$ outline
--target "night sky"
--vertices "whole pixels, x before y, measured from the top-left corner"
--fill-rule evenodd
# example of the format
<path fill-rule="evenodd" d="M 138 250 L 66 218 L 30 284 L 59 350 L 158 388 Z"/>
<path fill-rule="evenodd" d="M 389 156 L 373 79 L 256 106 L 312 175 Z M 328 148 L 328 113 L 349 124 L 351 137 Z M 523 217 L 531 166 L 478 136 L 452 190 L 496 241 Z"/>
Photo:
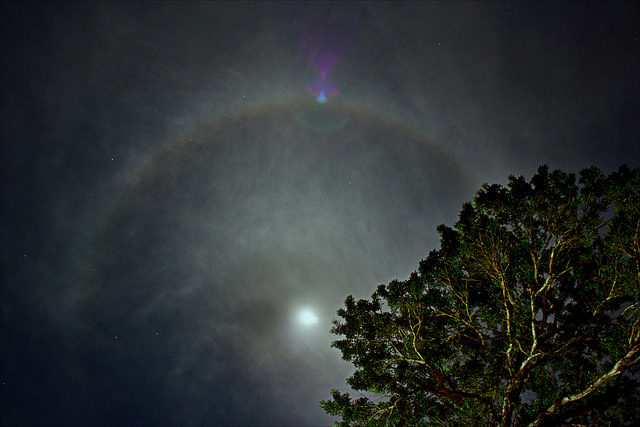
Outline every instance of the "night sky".
<path fill-rule="evenodd" d="M 1 152 L 0 425 L 309 426 L 333 423 L 317 405 L 334 387 L 346 391 L 345 379 L 354 369 L 331 347 L 330 323 L 347 295 L 367 298 L 379 284 L 406 277 L 438 242 L 437 224 L 453 224 L 462 205 L 485 182 L 506 183 L 508 175 L 531 177 L 541 163 L 573 173 L 595 164 L 608 174 L 622 164 L 640 165 L 640 14 L 637 2 L 525 2 L 313 3 L 125 2 L 1 3 L 0 8 L 0 120 Z"/>

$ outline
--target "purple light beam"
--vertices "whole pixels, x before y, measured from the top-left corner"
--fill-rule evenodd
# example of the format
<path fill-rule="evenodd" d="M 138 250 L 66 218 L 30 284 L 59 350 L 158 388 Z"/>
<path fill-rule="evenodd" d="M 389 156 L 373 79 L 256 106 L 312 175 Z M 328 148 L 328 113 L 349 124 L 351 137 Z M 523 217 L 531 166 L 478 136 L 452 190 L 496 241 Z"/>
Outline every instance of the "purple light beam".
<path fill-rule="evenodd" d="M 328 74 L 352 46 L 357 34 L 357 16 L 355 4 L 343 2 L 302 2 L 297 4 L 297 14 L 293 29 L 299 38 L 301 50 L 311 65 L 319 71 L 320 78 L 306 87 L 307 91 L 314 96 L 319 103 L 323 103 L 339 93 L 338 87 L 327 79 Z"/>

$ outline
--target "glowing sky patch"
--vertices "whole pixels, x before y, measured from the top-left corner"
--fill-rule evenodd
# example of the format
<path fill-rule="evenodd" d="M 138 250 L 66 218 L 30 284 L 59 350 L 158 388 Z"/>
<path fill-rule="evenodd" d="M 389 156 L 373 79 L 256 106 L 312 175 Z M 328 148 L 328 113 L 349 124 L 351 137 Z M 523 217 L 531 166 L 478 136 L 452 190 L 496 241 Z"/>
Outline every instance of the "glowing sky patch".
<path fill-rule="evenodd" d="M 299 312 L 298 316 L 298 320 L 302 325 L 309 326 L 314 325 L 319 323 L 319 319 L 317 315 L 310 309 L 304 309 Z"/>
<path fill-rule="evenodd" d="M 288 390 L 290 405 L 301 405 L 298 397 L 312 386 L 314 390 L 329 389 L 348 374 L 339 372 L 329 344 L 329 322 L 347 292 L 364 293 L 382 277 L 394 277 L 423 253 L 425 247 L 432 246 L 428 230 L 433 230 L 449 205 L 459 203 L 450 195 L 468 190 L 466 169 L 440 144 L 406 122 L 381 112 L 339 99 L 323 104 L 309 98 L 253 105 L 212 118 L 181 137 L 139 169 L 99 233 L 87 271 L 76 310 L 81 325 L 105 324 L 104 341 L 123 343 L 145 342 L 147 330 L 154 334 L 147 348 L 160 349 L 167 355 L 162 365 L 166 372 L 209 372 L 196 379 L 179 374 L 200 392 L 226 380 L 233 393 L 243 394 L 247 383 L 256 384 L 251 372 L 225 380 L 217 367 L 232 366 L 237 359 L 260 359 L 265 370 L 296 371 L 291 377 L 274 376 L 257 386 L 265 396 L 273 389 Z M 146 377 L 146 351 L 121 353 Z M 98 343 L 93 351 L 108 364 L 114 356 Z M 308 414 L 318 405 L 315 397 L 303 405 Z M 305 377 L 304 383 L 287 384 L 288 378 Z M 258 413 L 243 424 L 255 425 L 262 413 Z M 209 395 L 225 394 L 229 389 L 214 389 Z M 244 416 L 242 410 L 233 412 L 235 418 Z M 86 334 L 95 334 L 93 326 L 88 326 Z M 128 384 L 117 384 L 118 389 L 127 390 Z M 223 402 L 221 412 L 233 403 Z M 172 375 L 166 387 L 176 382 Z M 313 424 L 305 421 L 288 425 Z"/>

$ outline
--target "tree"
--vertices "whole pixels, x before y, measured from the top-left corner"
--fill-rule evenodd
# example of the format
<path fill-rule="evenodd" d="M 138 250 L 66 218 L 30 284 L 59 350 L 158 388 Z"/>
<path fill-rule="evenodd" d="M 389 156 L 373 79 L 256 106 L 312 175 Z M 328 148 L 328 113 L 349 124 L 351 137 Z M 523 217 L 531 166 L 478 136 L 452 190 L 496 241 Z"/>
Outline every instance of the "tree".
<path fill-rule="evenodd" d="M 327 413 L 343 418 L 336 426 L 519 425 L 625 425 L 640 421 L 639 365 L 640 359 L 640 170 L 623 167 L 608 176 L 593 168 L 582 170 L 578 185 L 574 175 L 541 167 L 529 183 L 522 177 L 510 177 L 507 187 L 483 184 L 472 202 L 464 204 L 454 228 L 440 225 L 441 247 L 429 253 L 407 280 L 380 285 L 369 300 L 356 300 L 350 295 L 337 313 L 342 320 L 333 320 L 332 334 L 345 337 L 332 343 L 357 370 L 346 382 L 361 395 L 357 399 L 333 389 L 331 400 L 319 402 Z"/>

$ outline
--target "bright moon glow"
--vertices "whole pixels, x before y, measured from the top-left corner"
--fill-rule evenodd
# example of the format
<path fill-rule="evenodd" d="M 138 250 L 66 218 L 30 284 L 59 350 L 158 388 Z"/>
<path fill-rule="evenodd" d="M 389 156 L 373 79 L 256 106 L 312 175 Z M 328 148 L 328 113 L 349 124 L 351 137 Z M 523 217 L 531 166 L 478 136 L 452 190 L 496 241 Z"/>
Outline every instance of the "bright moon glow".
<path fill-rule="evenodd" d="M 316 324 L 320 321 L 313 311 L 312 311 L 308 309 L 303 309 L 305 310 L 300 311 L 299 316 L 298 318 L 300 323 L 304 325 L 311 325 Z"/>

